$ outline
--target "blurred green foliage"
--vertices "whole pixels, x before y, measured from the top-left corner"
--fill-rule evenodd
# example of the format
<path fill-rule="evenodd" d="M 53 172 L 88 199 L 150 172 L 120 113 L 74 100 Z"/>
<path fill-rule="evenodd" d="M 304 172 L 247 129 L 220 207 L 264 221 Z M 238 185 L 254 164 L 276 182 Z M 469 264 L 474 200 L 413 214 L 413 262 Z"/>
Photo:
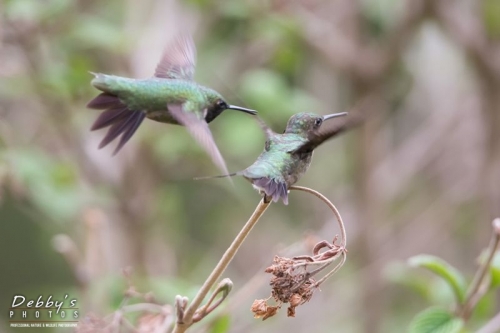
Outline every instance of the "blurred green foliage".
<path fill-rule="evenodd" d="M 483 150 L 488 119 L 481 123 L 480 77 L 472 68 L 466 50 L 453 44 L 441 28 L 423 19 L 406 44 L 386 49 L 384 44 L 405 30 L 400 27 L 403 5 L 395 0 L 288 3 L 280 1 L 226 1 L 192 0 L 181 3 L 157 1 L 7 0 L 0 4 L 0 119 L 0 307 L 5 310 L 16 292 L 28 295 L 70 293 L 77 296 L 84 314 L 93 313 L 102 318 L 122 305 L 127 282 L 122 269 L 133 266 L 130 281 L 139 292 L 151 291 L 159 302 L 172 304 L 177 293 L 191 298 L 259 201 L 259 196 L 244 179 L 193 181 L 193 177 L 217 174 L 216 168 L 183 128 L 146 121 L 120 155 L 111 158 L 111 149 L 97 150 L 103 132 L 88 132 L 97 113 L 84 106 L 98 92 L 90 86 L 90 71 L 135 77 L 151 76 L 164 44 L 179 30 L 193 30 L 198 50 L 197 80 L 220 91 L 229 100 L 252 108 L 279 133 L 293 113 L 310 110 L 321 114 L 349 110 L 371 83 L 375 85 L 387 103 L 380 115 L 374 114 L 372 126 L 325 144 L 316 153 L 310 170 L 300 183 L 321 191 L 335 202 L 346 220 L 350 242 L 348 263 L 293 320 L 280 315 L 265 322 L 253 320 L 249 307 L 253 300 L 269 293 L 263 270 L 282 247 L 294 253 L 310 252 L 310 237 L 331 240 L 336 233 L 323 206 L 307 196 L 291 193 L 290 206 L 273 205 L 247 240 L 227 272 L 235 286 L 224 307 L 209 317 L 204 328 L 208 332 L 329 331 L 332 327 L 345 332 L 363 331 L 362 325 L 385 332 L 401 332 L 428 303 L 445 306 L 454 300 L 449 284 L 461 300 L 475 268 L 471 263 L 488 238 L 482 177 L 489 152 Z M 265 138 L 256 122 L 228 111 L 210 126 L 231 171 L 241 170 L 253 162 L 263 148 Z M 354 56 L 342 58 L 342 52 L 364 53 L 350 42 L 379 47 L 364 55 L 361 68 L 371 70 L 385 51 L 401 53 L 390 61 L 386 73 L 375 79 L 347 69 Z M 409 331 L 427 333 L 436 322 L 446 333 L 459 330 L 463 323 L 441 308 L 420 313 Z M 389 262 L 406 259 L 425 251 L 459 264 L 454 268 L 437 258 L 418 262 L 445 279 L 428 279 Z M 491 41 L 500 38 L 498 0 L 482 1 L 479 16 Z M 472 327 L 486 322 L 498 307 L 492 290 L 477 306 Z M 500 286 L 499 259 L 495 257 L 490 277 L 492 289 Z M 61 249 L 53 245 L 55 235 L 66 234 L 72 242 Z M 7 311 L 0 311 L 0 324 L 8 322 Z M 370 322 L 368 308 L 376 315 L 376 322 Z M 417 294 L 404 290 L 399 284 L 411 287 Z M 322 49 L 332 38 L 335 47 Z M 335 51 L 342 51 L 339 59 L 334 58 Z M 76 252 L 76 263 L 68 258 Z M 337 36 L 344 32 L 348 42 Z"/>

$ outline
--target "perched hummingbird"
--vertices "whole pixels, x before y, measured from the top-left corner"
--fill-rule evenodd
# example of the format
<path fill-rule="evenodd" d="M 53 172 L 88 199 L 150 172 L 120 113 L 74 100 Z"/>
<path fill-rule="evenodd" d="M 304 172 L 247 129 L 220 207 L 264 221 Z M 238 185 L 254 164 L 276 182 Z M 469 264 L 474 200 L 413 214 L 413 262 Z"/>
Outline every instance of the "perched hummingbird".
<path fill-rule="evenodd" d="M 93 86 L 103 92 L 87 104 L 88 108 L 104 110 L 94 123 L 90 130 L 95 130 L 111 126 L 98 148 L 102 148 L 121 135 L 120 140 L 114 152 L 115 155 L 131 137 L 146 117 L 159 122 L 181 125 L 185 126 L 190 133 L 196 140 L 209 154 L 214 162 L 224 172 L 228 172 L 225 163 L 216 145 L 209 129 L 208 124 L 227 109 L 233 109 L 255 115 L 257 111 L 237 106 L 228 104 L 218 92 L 197 83 L 193 80 L 195 68 L 196 50 L 191 36 L 180 36 L 166 48 L 153 77 L 146 79 L 134 79 L 110 75 L 91 73 L 96 77 L 90 82 Z"/>
<path fill-rule="evenodd" d="M 264 150 L 254 163 L 244 170 L 227 175 L 197 178 L 197 179 L 218 178 L 240 175 L 250 181 L 259 192 L 263 194 L 266 202 L 283 200 L 284 205 L 288 204 L 288 189 L 300 179 L 307 170 L 311 162 L 313 150 L 326 140 L 354 126 L 360 122 L 361 118 L 358 113 L 348 114 L 344 112 L 324 116 L 320 116 L 313 113 L 299 113 L 292 116 L 289 120 L 283 134 L 278 134 L 271 130 L 259 117 L 258 119 L 267 137 Z M 341 116 L 347 116 L 336 121 L 330 120 Z"/>

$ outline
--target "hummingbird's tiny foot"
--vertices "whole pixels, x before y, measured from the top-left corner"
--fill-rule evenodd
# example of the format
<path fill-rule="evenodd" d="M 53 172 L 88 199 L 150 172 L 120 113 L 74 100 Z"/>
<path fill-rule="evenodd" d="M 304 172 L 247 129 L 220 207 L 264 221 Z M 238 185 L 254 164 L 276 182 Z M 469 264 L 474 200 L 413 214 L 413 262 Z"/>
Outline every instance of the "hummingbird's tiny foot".
<path fill-rule="evenodd" d="M 264 199 L 264 203 L 268 204 L 269 203 L 272 201 L 272 197 L 268 197 L 265 193 L 263 199 Z"/>

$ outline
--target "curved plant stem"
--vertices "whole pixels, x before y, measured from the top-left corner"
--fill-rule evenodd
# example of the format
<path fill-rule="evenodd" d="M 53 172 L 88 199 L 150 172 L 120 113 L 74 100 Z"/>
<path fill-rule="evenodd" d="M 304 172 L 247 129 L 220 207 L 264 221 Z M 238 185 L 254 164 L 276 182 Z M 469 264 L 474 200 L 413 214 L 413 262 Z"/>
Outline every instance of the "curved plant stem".
<path fill-rule="evenodd" d="M 298 190 L 307 192 L 314 195 L 319 198 L 324 202 L 325 202 L 335 215 L 338 222 L 339 228 L 341 232 L 341 242 L 340 246 L 344 249 L 341 253 L 342 257 L 342 261 L 338 263 L 333 270 L 329 272 L 314 284 L 318 287 L 327 279 L 335 273 L 342 267 L 346 260 L 346 249 L 347 241 L 345 227 L 341 216 L 339 212 L 332 202 L 322 194 L 319 192 L 309 188 L 300 186 L 291 186 L 289 190 Z M 324 261 L 334 261 L 335 257 Z"/>
<path fill-rule="evenodd" d="M 186 331 L 193 323 L 193 316 L 203 300 L 213 286 L 221 276 L 250 232 L 270 204 L 266 202 L 262 199 L 249 219 L 233 241 L 209 276 L 206 280 L 185 312 L 182 323 L 178 322 L 175 327 L 173 333 L 181 333 Z"/>
<path fill-rule="evenodd" d="M 314 284 L 318 287 L 327 279 L 334 274 L 342 267 L 346 260 L 346 253 L 344 250 L 342 253 L 342 258 L 341 262 L 338 263 L 333 270 L 329 272 Z"/>
<path fill-rule="evenodd" d="M 332 202 L 322 194 L 319 192 L 309 188 L 300 186 L 292 186 L 291 185 L 290 190 L 298 190 L 310 193 L 321 199 L 332 211 L 336 217 L 337 220 L 339 225 L 339 228 L 341 232 L 341 246 L 345 248 L 347 244 L 346 232 L 342 218 L 339 212 Z"/>

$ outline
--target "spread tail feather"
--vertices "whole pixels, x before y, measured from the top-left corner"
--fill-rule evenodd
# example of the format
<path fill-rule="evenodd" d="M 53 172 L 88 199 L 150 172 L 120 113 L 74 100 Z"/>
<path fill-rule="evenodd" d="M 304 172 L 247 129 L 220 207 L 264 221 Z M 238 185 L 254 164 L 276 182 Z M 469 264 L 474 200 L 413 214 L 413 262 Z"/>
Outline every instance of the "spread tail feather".
<path fill-rule="evenodd" d="M 94 123 L 91 128 L 92 131 L 111 126 L 103 139 L 99 145 L 99 149 L 104 147 L 119 136 L 121 135 L 120 141 L 114 151 L 113 156 L 117 153 L 133 135 L 146 116 L 144 112 L 135 110 L 131 110 L 124 104 L 120 100 L 117 96 L 107 93 L 102 93 L 87 104 L 89 108 L 104 110 Z"/>
<path fill-rule="evenodd" d="M 288 204 L 288 189 L 286 183 L 282 182 L 277 182 L 276 180 L 265 177 L 261 177 L 263 178 L 252 179 L 252 183 L 256 188 L 265 193 L 265 197 L 272 201 L 277 202 L 280 198 L 286 206 Z"/>
<path fill-rule="evenodd" d="M 87 107 L 93 109 L 102 110 L 115 107 L 125 107 L 125 105 L 121 102 L 117 96 L 110 93 L 107 93 L 103 92 L 97 96 L 87 104 Z"/>

